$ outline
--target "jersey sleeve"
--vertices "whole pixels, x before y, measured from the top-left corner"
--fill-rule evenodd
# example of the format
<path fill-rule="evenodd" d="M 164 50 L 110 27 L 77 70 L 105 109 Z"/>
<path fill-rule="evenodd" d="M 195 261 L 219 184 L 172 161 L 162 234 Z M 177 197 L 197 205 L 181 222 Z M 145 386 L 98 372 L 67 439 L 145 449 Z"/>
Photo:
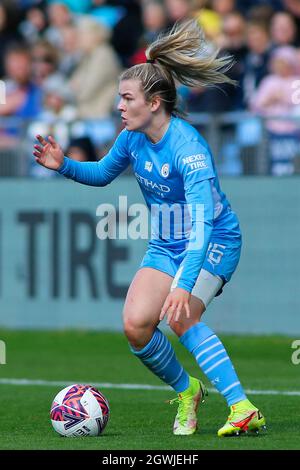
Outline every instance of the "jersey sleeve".
<path fill-rule="evenodd" d="M 206 179 L 194 183 L 188 187 L 185 194 L 191 218 L 192 226 L 187 249 L 186 255 L 179 269 L 177 276 L 177 286 L 191 292 L 195 284 L 203 264 L 207 251 L 213 228 L 213 223 L 214 205 L 210 181 Z"/>
<path fill-rule="evenodd" d="M 207 251 L 212 232 L 213 226 L 214 205 L 211 184 L 210 180 L 216 176 L 210 152 L 201 142 L 195 140 L 186 143 L 180 147 L 175 156 L 175 162 L 177 170 L 183 181 L 186 201 L 190 214 L 192 226 L 185 257 L 180 267 L 176 276 L 177 280 L 177 286 L 191 292 L 194 286 L 203 264 Z"/>
<path fill-rule="evenodd" d="M 105 186 L 115 179 L 120 173 L 127 168 L 130 163 L 128 152 L 128 131 L 123 130 L 119 135 L 109 153 L 98 162 L 81 162 L 75 161 L 67 157 L 64 157 L 64 161 L 58 172 L 68 178 L 80 183 L 93 186 Z"/>
<path fill-rule="evenodd" d="M 192 141 L 186 143 L 180 147 L 175 156 L 175 161 L 176 169 L 183 179 L 185 192 L 189 186 L 201 181 L 216 177 L 211 155 L 208 149 L 198 141 Z"/>

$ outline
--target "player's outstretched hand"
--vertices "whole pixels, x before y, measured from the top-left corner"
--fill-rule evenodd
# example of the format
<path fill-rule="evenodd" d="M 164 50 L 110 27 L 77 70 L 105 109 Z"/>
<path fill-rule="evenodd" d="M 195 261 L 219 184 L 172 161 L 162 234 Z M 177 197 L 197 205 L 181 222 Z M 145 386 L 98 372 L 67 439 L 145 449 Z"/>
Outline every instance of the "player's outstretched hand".
<path fill-rule="evenodd" d="M 175 288 L 167 297 L 162 308 L 161 313 L 159 319 L 162 320 L 167 314 L 167 322 L 169 325 L 171 321 L 177 322 L 181 316 L 182 312 L 185 312 L 187 318 L 190 318 L 190 308 L 189 303 L 191 295 L 189 292 L 184 289 L 180 288 Z"/>
<path fill-rule="evenodd" d="M 35 157 L 36 162 L 45 167 L 54 170 L 58 170 L 61 166 L 63 164 L 64 154 L 61 148 L 52 136 L 49 136 L 47 140 L 40 135 L 35 136 L 41 145 L 34 145 L 34 150 L 33 154 Z"/>

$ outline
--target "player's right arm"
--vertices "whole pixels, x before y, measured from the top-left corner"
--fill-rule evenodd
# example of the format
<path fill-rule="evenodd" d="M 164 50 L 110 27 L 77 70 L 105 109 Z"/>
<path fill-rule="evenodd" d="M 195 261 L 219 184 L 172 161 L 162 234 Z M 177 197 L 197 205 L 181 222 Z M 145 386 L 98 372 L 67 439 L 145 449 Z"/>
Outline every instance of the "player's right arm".
<path fill-rule="evenodd" d="M 39 134 L 37 137 L 40 145 L 35 145 L 33 153 L 37 163 L 47 168 L 57 171 L 66 177 L 83 184 L 95 186 L 104 186 L 108 184 L 120 174 L 130 163 L 127 150 L 127 134 L 123 131 L 118 137 L 110 151 L 103 159 L 98 162 L 81 162 L 75 161 L 65 156 L 61 148 L 54 138 L 49 136 L 47 140 Z"/>

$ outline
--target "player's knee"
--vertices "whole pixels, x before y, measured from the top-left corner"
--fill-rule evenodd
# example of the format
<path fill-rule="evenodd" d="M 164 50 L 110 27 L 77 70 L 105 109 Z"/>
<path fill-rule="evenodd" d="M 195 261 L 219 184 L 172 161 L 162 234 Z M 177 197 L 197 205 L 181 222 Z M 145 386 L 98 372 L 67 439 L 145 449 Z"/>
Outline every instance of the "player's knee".
<path fill-rule="evenodd" d="M 153 333 L 148 330 L 136 329 L 128 327 L 124 329 L 124 331 L 129 343 L 135 350 L 142 350 L 149 342 L 151 338 Z"/>
<path fill-rule="evenodd" d="M 136 338 L 138 334 L 138 330 L 136 324 L 129 319 L 124 319 L 123 325 L 124 329 L 124 332 L 129 342 L 132 343 Z"/>
<path fill-rule="evenodd" d="M 123 321 L 124 327 L 124 332 L 130 344 L 136 349 L 142 349 L 149 342 L 152 337 L 155 326 L 146 322 L 142 321 L 143 316 L 134 314 L 136 315 L 124 315 Z"/>
<path fill-rule="evenodd" d="M 141 324 L 138 320 L 133 317 L 124 317 L 124 332 L 130 344 L 135 348 L 140 349 L 144 347 L 147 343 L 147 339 L 149 335 L 147 333 L 149 329 L 146 325 Z"/>

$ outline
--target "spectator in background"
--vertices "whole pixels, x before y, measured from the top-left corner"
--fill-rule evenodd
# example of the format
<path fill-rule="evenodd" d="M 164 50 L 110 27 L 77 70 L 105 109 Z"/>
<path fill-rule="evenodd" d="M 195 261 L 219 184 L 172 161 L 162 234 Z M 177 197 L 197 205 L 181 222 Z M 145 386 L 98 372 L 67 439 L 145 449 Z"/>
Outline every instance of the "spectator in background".
<path fill-rule="evenodd" d="M 244 108 L 242 87 L 240 85 L 243 78 L 245 70 L 244 68 L 245 60 L 248 50 L 246 44 L 246 22 L 244 18 L 237 10 L 224 16 L 222 30 L 222 35 L 218 44 L 223 54 L 233 56 L 235 61 L 229 73 L 230 77 L 236 81 L 236 86 L 227 87 L 226 92 L 226 96 L 228 97 L 227 106 L 224 110 L 231 111 L 238 111 Z M 222 144 L 219 157 L 220 164 L 220 168 L 223 174 L 238 175 L 242 173 L 241 156 L 241 149 L 236 134 L 237 127 L 236 124 L 228 124 L 222 126 Z"/>
<path fill-rule="evenodd" d="M 271 5 L 269 4 L 263 4 L 261 5 L 255 6 L 249 9 L 246 16 L 247 21 L 251 23 L 264 23 L 269 26 L 273 15 L 274 15 L 274 11 Z"/>
<path fill-rule="evenodd" d="M 58 70 L 59 62 L 59 51 L 50 43 L 45 40 L 39 40 L 32 48 L 32 58 L 33 62 L 32 71 L 32 76 L 35 82 L 39 85 L 43 95 L 43 108 L 38 116 L 38 124 L 35 120 L 28 129 L 28 134 L 31 139 L 35 137 L 35 129 L 40 129 L 37 125 L 43 124 L 42 129 L 49 130 L 49 132 L 59 136 L 62 142 L 67 142 L 68 138 L 68 132 L 67 127 L 63 120 L 68 122 L 75 117 L 75 113 L 69 109 L 71 91 L 69 86 L 67 90 L 66 80 L 62 73 Z M 35 176 L 44 176 L 45 172 L 43 170 L 36 169 L 34 164 L 33 173 Z M 59 120 L 56 131 L 53 128 L 55 120 Z"/>
<path fill-rule="evenodd" d="M 178 21 L 182 21 L 192 16 L 192 9 L 193 5 L 192 0 L 165 0 L 165 4 L 170 24 L 171 25 Z"/>
<path fill-rule="evenodd" d="M 78 108 L 79 116 L 85 119 L 98 119 L 110 117 L 115 101 L 115 95 L 117 91 L 117 83 L 120 70 L 117 58 L 112 48 L 109 44 L 109 35 L 107 30 L 95 20 L 89 17 L 85 17 L 80 20 L 78 24 L 79 42 L 78 46 L 82 56 L 81 60 L 70 79 L 70 86 L 76 96 Z"/>
<path fill-rule="evenodd" d="M 245 58 L 245 70 L 242 82 L 244 107 L 247 107 L 250 100 L 263 78 L 268 74 L 268 64 L 271 56 L 272 50 L 268 25 L 264 22 L 257 21 L 248 23 L 247 28 L 247 44 L 249 51 Z"/>
<path fill-rule="evenodd" d="M 75 102 L 74 97 L 69 87 L 62 77 L 55 75 L 46 80 L 43 86 L 43 109 L 36 118 L 29 124 L 27 132 L 28 146 L 32 142 L 37 134 L 44 132 L 52 135 L 60 140 L 64 149 L 66 149 L 68 145 L 70 135 L 72 132 L 72 125 L 77 116 L 77 110 L 74 104 Z M 29 175 L 36 177 L 49 177 L 49 172 L 47 172 L 31 158 L 29 168 Z"/>
<path fill-rule="evenodd" d="M 42 87 L 44 82 L 51 76 L 59 74 L 58 70 L 59 60 L 59 52 L 52 44 L 43 39 L 35 43 L 32 48 L 32 59 L 33 63 L 32 68 L 32 73 L 33 79 L 36 83 Z"/>
<path fill-rule="evenodd" d="M 272 51 L 272 46 L 270 38 L 269 29 L 268 25 L 265 20 L 262 21 L 254 20 L 247 22 L 246 33 L 246 44 L 248 47 L 248 52 L 245 57 L 243 65 L 244 69 L 242 74 L 240 83 L 241 91 L 241 104 L 243 109 L 249 110 L 251 100 L 259 85 L 265 76 L 269 73 L 268 66 Z M 236 131 L 236 137 L 235 141 L 239 149 L 243 152 L 249 153 L 250 149 L 256 149 L 262 138 L 262 129 L 260 119 L 255 116 L 247 116 L 237 122 Z"/>
<path fill-rule="evenodd" d="M 41 111 L 41 91 L 39 87 L 32 82 L 31 76 L 32 64 L 30 52 L 24 45 L 15 45 L 8 49 L 5 56 L 5 71 L 6 93 L 6 103 L 0 105 L 0 116 L 11 116 L 27 118 L 33 118 Z"/>
<path fill-rule="evenodd" d="M 235 11 L 226 15 L 223 20 L 222 30 L 222 34 L 219 39 L 217 46 L 224 50 L 231 51 L 237 61 L 244 60 L 247 51 L 246 40 L 246 22 L 243 16 L 239 12 Z"/>
<path fill-rule="evenodd" d="M 295 122 L 288 119 L 296 113 L 296 108 L 297 104 L 293 98 L 295 90 L 294 83 L 300 80 L 300 71 L 297 50 L 291 46 L 283 46 L 276 49 L 273 53 L 271 59 L 271 73 L 263 79 L 251 101 L 251 109 L 256 112 L 265 117 L 285 117 L 286 119 L 273 120 L 271 119 L 267 121 L 267 129 L 269 130 L 270 146 L 271 174 L 278 175 L 291 174 L 294 170 L 294 159 L 299 147 L 299 125 Z"/>
<path fill-rule="evenodd" d="M 202 27 L 205 33 L 206 39 L 218 42 L 221 35 L 223 24 L 223 18 L 227 15 L 235 10 L 235 0 L 210 0 L 208 1 L 202 1 L 199 3 L 194 4 L 195 9 L 194 15 Z"/>
<path fill-rule="evenodd" d="M 300 4 L 299 0 L 282 0 L 284 9 L 290 13 L 294 18 L 296 25 L 297 28 L 296 43 L 298 47 L 300 44 Z"/>
<path fill-rule="evenodd" d="M 75 106 L 75 98 L 71 90 L 66 81 L 65 81 L 59 76 L 53 76 L 48 78 L 44 84 L 43 89 L 44 107 L 38 118 L 50 124 L 54 124 L 60 120 L 66 123 L 72 122 L 77 116 L 77 110 Z"/>
<path fill-rule="evenodd" d="M 47 27 L 47 21 L 46 14 L 44 10 L 35 6 L 26 11 L 25 18 L 21 23 L 19 27 L 19 30 L 24 39 L 28 44 L 32 44 L 42 38 L 45 31 Z"/>
<path fill-rule="evenodd" d="M 222 35 L 217 45 L 227 55 L 233 55 L 235 62 L 230 71 L 230 77 L 237 82 L 237 87 L 231 87 L 226 91 L 229 94 L 230 102 L 228 110 L 233 111 L 243 109 L 243 94 L 241 84 L 245 71 L 245 61 L 248 50 L 246 44 L 246 22 L 243 16 L 239 12 L 235 11 L 226 15 L 223 20 Z"/>
<path fill-rule="evenodd" d="M 223 17 L 228 14 L 231 13 L 236 10 L 236 0 L 212 0 L 208 3 L 210 3 L 212 9 L 221 17 Z"/>
<path fill-rule="evenodd" d="M 123 15 L 113 28 L 112 32 L 111 43 L 119 57 L 121 64 L 125 67 L 129 66 L 131 57 L 135 53 L 139 46 L 139 41 L 143 33 L 143 28 L 141 16 L 141 5 L 140 0 L 109 0 L 106 2 L 110 5 L 115 5 L 124 9 L 124 13 Z"/>
<path fill-rule="evenodd" d="M 74 18 L 70 10 L 67 5 L 60 1 L 54 1 L 49 4 L 48 9 L 49 26 L 45 33 L 45 39 L 53 45 L 54 47 L 59 48 L 63 46 L 63 40 L 62 29 L 67 26 L 72 25 L 74 21 Z"/>
<path fill-rule="evenodd" d="M 73 25 L 67 25 L 61 29 L 63 43 L 62 45 L 59 64 L 59 70 L 65 77 L 69 78 L 75 70 L 79 63 L 81 59 L 81 54 L 78 47 L 79 41 L 79 37 L 78 30 L 77 26 Z"/>
<path fill-rule="evenodd" d="M 22 41 L 22 37 L 18 30 L 18 26 L 21 19 L 20 15 L 20 11 L 16 2 L 12 0 L 12 1 L 2 1 L 0 3 L 0 78 L 3 78 L 5 73 L 4 64 L 5 57 L 6 51 L 11 44 Z"/>
<path fill-rule="evenodd" d="M 142 19 L 145 32 L 144 34 L 144 38 L 147 44 L 147 45 L 156 40 L 159 34 L 167 28 L 168 21 L 166 8 L 163 3 L 159 0 L 150 0 L 143 3 L 142 10 Z"/>
<path fill-rule="evenodd" d="M 5 56 L 5 72 L 6 94 L 6 103 L 2 103 L 0 107 L 0 116 L 28 119 L 35 118 L 42 109 L 41 89 L 31 81 L 31 59 L 30 52 L 24 45 L 15 45 L 8 49 Z M 6 149 L 17 145 L 21 136 L 23 121 L 16 120 L 12 122 L 3 123 L 0 132 L 0 147 Z"/>
<path fill-rule="evenodd" d="M 148 45 L 155 40 L 163 30 L 167 28 L 168 20 L 166 10 L 164 6 L 160 0 L 149 0 L 142 3 L 142 18 L 144 30 L 144 33 L 140 39 L 140 46 L 139 48 L 132 57 L 130 61 L 130 65 L 135 65 L 146 61 L 145 51 Z"/>
<path fill-rule="evenodd" d="M 295 45 L 296 41 L 297 29 L 295 21 L 293 17 L 290 13 L 284 12 L 277 12 L 273 17 L 271 21 L 271 37 L 272 43 L 276 46 Z"/>

